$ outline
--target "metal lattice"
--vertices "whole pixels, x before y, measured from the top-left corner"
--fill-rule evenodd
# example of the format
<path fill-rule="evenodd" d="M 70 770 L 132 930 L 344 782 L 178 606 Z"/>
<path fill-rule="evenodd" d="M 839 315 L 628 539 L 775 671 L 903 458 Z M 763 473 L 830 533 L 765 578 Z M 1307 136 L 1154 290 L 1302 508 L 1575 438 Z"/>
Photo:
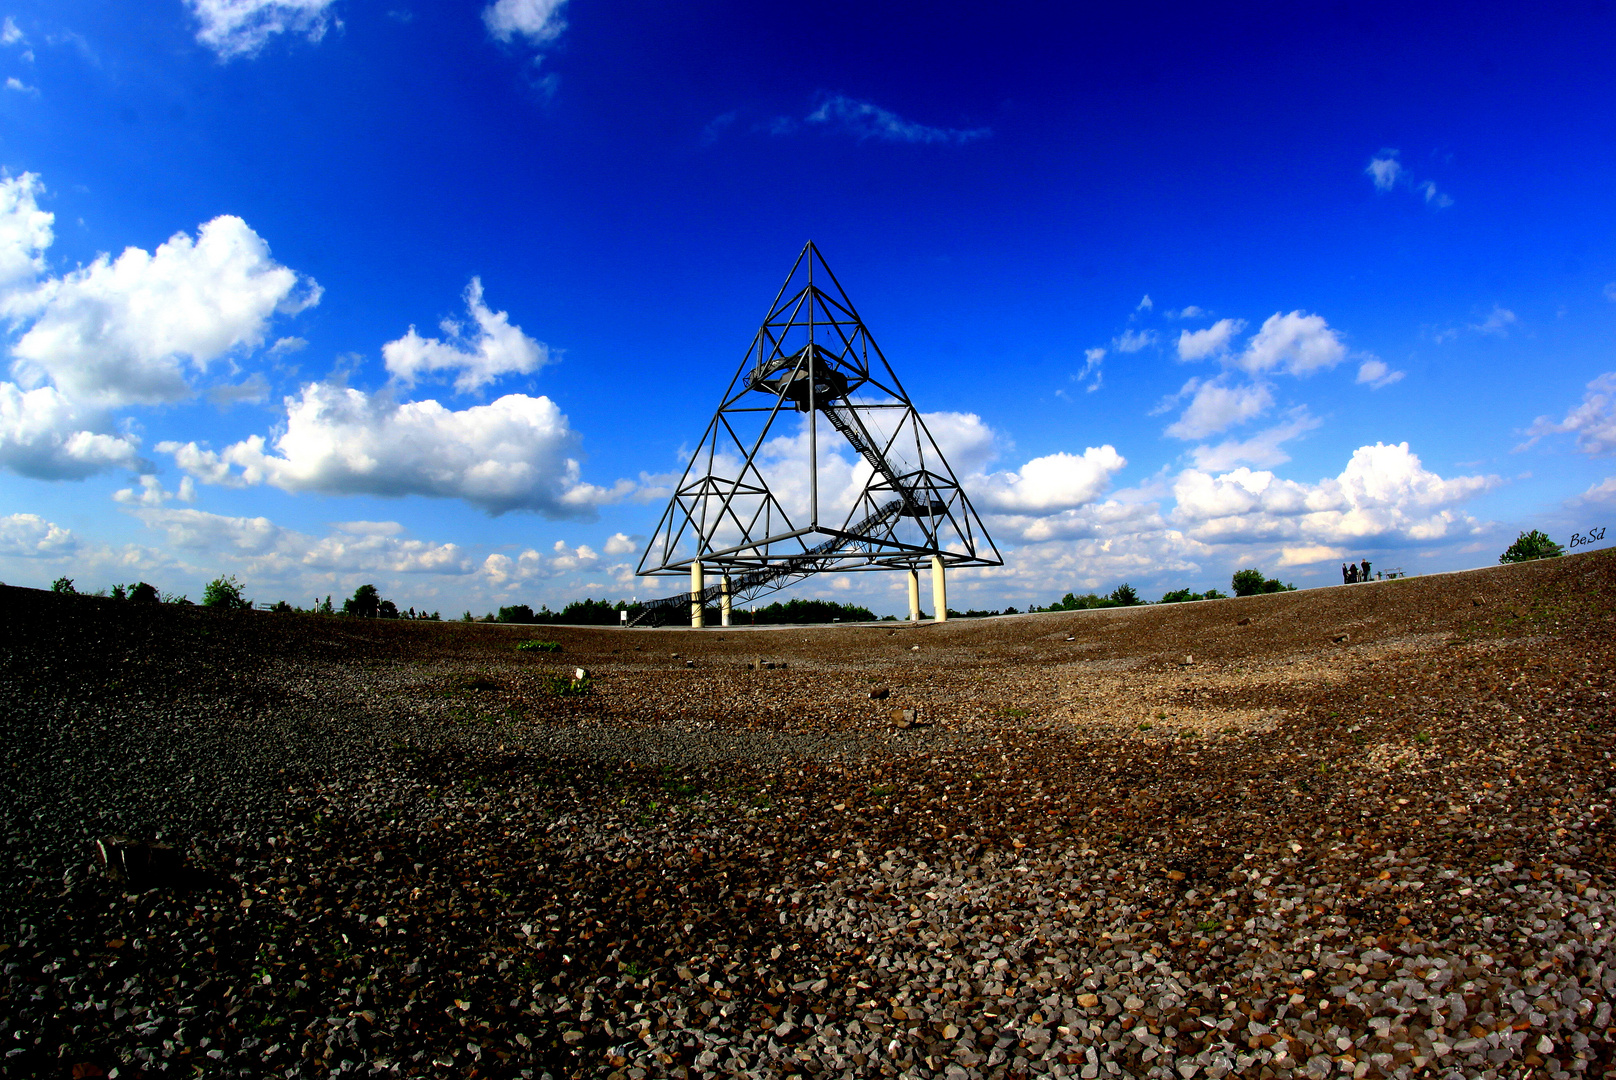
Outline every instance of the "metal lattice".
<path fill-rule="evenodd" d="M 917 569 L 936 558 L 948 567 L 1002 565 L 1002 558 L 903 386 L 812 241 L 804 247 L 751 344 L 675 490 L 637 569 L 640 575 L 685 574 L 698 559 L 706 571 L 729 577 L 729 594 L 738 601 L 784 586 L 811 573 Z M 847 443 L 859 456 L 847 486 L 840 491 L 822 491 L 823 439 Z M 804 453 L 783 458 L 766 450 L 781 439 L 807 442 Z M 697 598 L 688 592 L 648 605 L 686 612 Z M 703 600 L 718 597 L 721 584 L 703 590 Z"/>

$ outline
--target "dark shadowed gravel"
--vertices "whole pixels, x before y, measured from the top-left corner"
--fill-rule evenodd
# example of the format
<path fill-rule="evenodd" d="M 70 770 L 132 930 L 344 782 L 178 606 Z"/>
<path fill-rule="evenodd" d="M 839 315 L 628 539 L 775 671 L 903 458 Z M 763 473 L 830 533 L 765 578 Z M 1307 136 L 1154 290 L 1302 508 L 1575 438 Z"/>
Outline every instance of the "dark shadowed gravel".
<path fill-rule="evenodd" d="M 1614 1064 L 1611 829 L 1616 558 L 1604 552 L 1521 566 L 1241 600 L 928 625 L 686 632 L 493 627 L 210 612 L 1 588 L 0 1076 L 898 1076 L 932 1077 L 1605 1076 Z M 176 845 L 188 867 L 145 888 L 114 883 L 91 859 L 92 840 L 115 833 Z M 589 693 L 558 694 L 575 664 L 591 669 Z M 514 650 L 533 636 L 560 641 L 558 655 Z M 895 726 L 892 709 L 914 709 L 918 724 Z"/>

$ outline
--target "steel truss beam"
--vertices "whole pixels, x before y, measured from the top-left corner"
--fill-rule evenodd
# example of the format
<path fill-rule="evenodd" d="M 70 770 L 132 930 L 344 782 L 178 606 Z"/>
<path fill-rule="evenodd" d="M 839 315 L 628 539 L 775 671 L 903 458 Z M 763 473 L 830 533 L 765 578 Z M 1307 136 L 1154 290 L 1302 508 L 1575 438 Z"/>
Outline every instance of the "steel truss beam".
<path fill-rule="evenodd" d="M 733 600 L 783 587 L 810 573 L 918 569 L 936 557 L 949 567 L 1002 565 L 1002 558 L 962 487 L 892 368 L 816 247 L 807 243 L 765 317 L 677 485 L 637 568 L 640 576 L 686 574 L 699 559 L 717 598 L 727 575 Z M 822 490 L 823 466 L 839 456 L 822 450 L 821 441 L 850 447 L 858 456 L 851 484 L 841 491 Z M 779 454 L 779 440 L 806 440 L 806 453 L 792 457 Z M 665 601 L 671 611 L 694 598 L 686 592 Z M 800 524 L 781 500 L 790 500 Z"/>

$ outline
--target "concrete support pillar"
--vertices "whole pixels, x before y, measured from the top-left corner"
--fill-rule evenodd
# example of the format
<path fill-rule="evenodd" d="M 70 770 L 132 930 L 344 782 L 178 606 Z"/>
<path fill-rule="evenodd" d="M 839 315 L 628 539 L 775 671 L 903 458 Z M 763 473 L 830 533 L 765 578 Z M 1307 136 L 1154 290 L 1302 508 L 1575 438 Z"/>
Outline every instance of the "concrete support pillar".
<path fill-rule="evenodd" d="M 731 583 L 729 575 L 725 574 L 721 580 L 721 626 L 727 628 L 731 626 L 732 608 Z"/>
<path fill-rule="evenodd" d="M 935 611 L 934 618 L 935 622 L 947 622 L 947 600 L 944 564 L 940 557 L 934 555 L 931 559 L 931 579 L 934 607 Z"/>
<path fill-rule="evenodd" d="M 909 618 L 912 623 L 918 623 L 920 616 L 920 593 L 918 571 L 912 568 L 908 571 L 908 602 Z"/>
<path fill-rule="evenodd" d="M 704 616 L 702 594 L 704 589 L 703 566 L 698 559 L 691 564 L 691 628 L 702 628 L 704 624 Z"/>

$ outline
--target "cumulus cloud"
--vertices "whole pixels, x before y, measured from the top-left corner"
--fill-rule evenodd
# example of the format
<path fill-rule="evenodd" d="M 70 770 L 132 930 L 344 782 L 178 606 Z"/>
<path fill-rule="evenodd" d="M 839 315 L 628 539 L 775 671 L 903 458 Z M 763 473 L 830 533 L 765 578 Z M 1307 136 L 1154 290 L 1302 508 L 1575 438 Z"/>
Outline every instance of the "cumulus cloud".
<path fill-rule="evenodd" d="M 282 527 L 264 516 L 240 517 L 215 514 L 199 510 L 136 506 L 129 511 L 150 528 L 163 534 L 169 544 L 178 548 L 239 557 L 248 572 L 278 575 L 299 569 L 344 573 L 403 573 L 470 574 L 477 568 L 456 545 L 409 539 L 400 535 L 401 528 L 369 528 L 380 523 L 360 522 L 337 526 L 323 538 Z"/>
<path fill-rule="evenodd" d="M 1224 378 L 1210 380 L 1190 379 L 1176 397 L 1191 396 L 1190 402 L 1179 419 L 1165 429 L 1166 435 L 1185 440 L 1200 440 L 1264 414 L 1273 404 L 1272 392 L 1266 384 L 1230 385 Z"/>
<path fill-rule="evenodd" d="M 507 311 L 494 312 L 484 303 L 481 279 L 474 277 L 464 293 L 469 316 L 477 329 L 474 337 L 468 335 L 465 326 L 448 318 L 439 323 L 448 341 L 418 336 L 413 324 L 405 336 L 385 344 L 382 349 L 386 368 L 395 379 L 408 386 L 427 373 L 456 370 L 455 388 L 462 392 L 474 391 L 507 374 L 532 374 L 550 360 L 548 348 L 510 323 Z"/>
<path fill-rule="evenodd" d="M 183 477 L 177 491 L 172 493 L 166 490 L 156 475 L 148 473 L 138 478 L 139 487 L 121 489 L 113 493 L 113 499 L 123 505 L 150 507 L 161 506 L 175 498 L 186 503 L 195 500 L 195 487 L 193 479 L 189 476 Z"/>
<path fill-rule="evenodd" d="M 1085 360 L 1082 368 L 1072 376 L 1072 380 L 1080 383 L 1088 381 L 1087 392 L 1093 392 L 1099 389 L 1103 383 L 1102 363 L 1107 353 L 1107 349 L 1097 347 L 1085 350 Z"/>
<path fill-rule="evenodd" d="M 1515 312 L 1495 304 L 1493 309 L 1482 322 L 1470 324 L 1470 328 L 1481 333 L 1503 336 L 1507 334 L 1508 327 L 1518 321 Z"/>
<path fill-rule="evenodd" d="M 1360 364 L 1356 380 L 1360 384 L 1366 384 L 1374 391 L 1401 380 L 1405 376 L 1405 372 L 1393 370 L 1383 360 L 1370 356 Z"/>
<path fill-rule="evenodd" d="M 1156 333 L 1150 330 L 1136 331 L 1129 329 L 1113 341 L 1113 347 L 1120 353 L 1133 353 L 1138 352 L 1155 343 L 1157 339 Z"/>
<path fill-rule="evenodd" d="M 1225 318 L 1218 321 L 1208 328 L 1197 331 L 1182 331 L 1177 344 L 1177 355 L 1181 361 L 1194 361 L 1228 353 L 1231 340 L 1246 326 L 1244 320 Z"/>
<path fill-rule="evenodd" d="M 1030 512 L 1045 513 L 1076 508 L 1093 501 L 1108 488 L 1112 477 L 1126 465 L 1126 461 L 1110 444 L 1099 447 L 1088 447 L 1081 456 L 1063 452 L 1032 459 L 1016 471 L 987 474 L 973 479 L 970 489 L 983 508 L 1004 513 Z"/>
<path fill-rule="evenodd" d="M 139 442 L 133 435 L 114 433 L 104 413 L 83 409 L 50 386 L 25 391 L 12 382 L 0 382 L 0 466 L 24 476 L 47 480 L 80 479 L 110 467 L 143 468 L 138 452 Z"/>
<path fill-rule="evenodd" d="M 519 37 L 536 46 L 546 45 L 558 38 L 567 25 L 561 14 L 567 0 L 499 0 L 483 9 L 482 18 L 490 34 L 499 41 L 508 42 Z"/>
<path fill-rule="evenodd" d="M 579 438 L 553 400 L 519 394 L 505 395 L 490 403 L 455 412 L 432 400 L 400 404 L 384 394 L 370 395 L 355 389 L 312 383 L 297 397 L 286 397 L 287 421 L 271 447 L 257 434 L 215 453 L 194 443 L 164 442 L 157 449 L 174 456 L 177 464 L 204 482 L 240 486 L 267 483 L 291 492 L 457 498 L 495 514 L 527 509 L 553 518 L 591 518 L 597 506 L 624 497 L 634 486 L 625 479 L 609 490 L 581 481 L 577 451 Z"/>
<path fill-rule="evenodd" d="M 1616 503 L 1616 475 L 1606 478 L 1598 484 L 1592 485 L 1579 497 L 1572 501 L 1572 505 L 1607 503 Z"/>
<path fill-rule="evenodd" d="M 1475 532 L 1481 525 L 1452 507 L 1499 484 L 1498 477 L 1474 476 L 1445 479 L 1425 468 L 1406 443 L 1360 446 L 1339 476 L 1311 484 L 1280 479 L 1271 472 L 1240 468 L 1219 475 L 1188 468 L 1175 479 L 1173 521 L 1183 527 L 1188 535 L 1207 543 L 1287 541 L 1326 545 L 1371 540 L 1429 541 Z"/>
<path fill-rule="evenodd" d="M 34 514 L 20 513 L 0 517 L 0 555 L 16 557 L 47 558 L 71 554 L 79 547 L 78 541 L 71 532 Z"/>
<path fill-rule="evenodd" d="M 1284 314 L 1276 313 L 1267 319 L 1236 360 L 1236 365 L 1252 375 L 1278 370 L 1302 377 L 1338 365 L 1347 355 L 1346 347 L 1322 316 L 1305 314 L 1299 310 Z"/>
<path fill-rule="evenodd" d="M 1403 168 L 1398 158 L 1398 151 L 1394 149 L 1385 149 L 1373 157 L 1364 172 L 1370 177 L 1376 190 L 1386 192 L 1393 190 L 1403 172 Z"/>
<path fill-rule="evenodd" d="M 38 385 L 48 377 L 70 399 L 103 407 L 172 402 L 191 396 L 188 371 L 204 372 L 212 362 L 232 352 L 259 347 L 275 313 L 296 313 L 318 302 L 319 287 L 271 258 L 268 245 L 239 217 L 225 215 L 203 224 L 196 239 L 179 232 L 151 253 L 131 246 L 114 261 L 104 254 L 87 267 L 40 283 L 10 306 L 33 321 L 13 349 L 17 374 L 24 385 Z"/>
<path fill-rule="evenodd" d="M 805 118 L 807 123 L 816 124 L 852 135 L 861 140 L 874 139 L 885 141 L 927 144 L 963 144 L 987 138 L 993 133 L 989 128 L 954 129 L 928 126 L 911 121 L 876 105 L 837 94 L 824 97 L 817 109 Z"/>
<path fill-rule="evenodd" d="M 12 91 L 21 93 L 32 96 L 37 96 L 39 93 L 38 88 L 26 83 L 14 76 L 6 78 L 5 88 Z"/>
<path fill-rule="evenodd" d="M 1399 151 L 1395 149 L 1384 149 L 1373 157 L 1364 171 L 1371 179 L 1375 190 L 1384 193 L 1399 188 L 1412 191 L 1420 196 L 1428 206 L 1438 209 L 1444 209 L 1452 206 L 1454 201 L 1450 196 L 1440 191 L 1433 180 L 1414 181 L 1399 159 Z"/>
<path fill-rule="evenodd" d="M 272 36 L 284 33 L 301 34 L 311 41 L 319 41 L 333 21 L 330 11 L 335 0 L 186 0 L 198 24 L 196 40 L 213 51 L 221 61 L 256 54 Z"/>
<path fill-rule="evenodd" d="M 39 208 L 36 200 L 45 190 L 37 174 L 25 172 L 16 177 L 0 177 L 0 290 L 8 289 L 22 282 L 30 281 L 45 271 L 44 252 L 52 243 L 54 215 Z"/>
<path fill-rule="evenodd" d="M 1145 294 L 1139 303 L 1136 307 L 1136 311 L 1147 311 L 1153 309 L 1154 306 L 1153 301 L 1149 294 Z"/>
<path fill-rule="evenodd" d="M 617 556 L 636 552 L 639 548 L 640 540 L 620 532 L 612 535 L 605 543 L 604 550 L 608 556 Z"/>
<path fill-rule="evenodd" d="M 1529 439 L 1516 449 L 1524 449 L 1548 434 L 1575 434 L 1577 450 L 1593 456 L 1602 456 L 1616 451 L 1616 372 L 1607 372 L 1596 377 L 1586 385 L 1582 402 L 1568 411 L 1563 420 L 1555 421 L 1546 416 L 1539 416 L 1527 431 Z"/>
<path fill-rule="evenodd" d="M 1262 431 L 1245 440 L 1227 440 L 1215 446 L 1198 446 L 1192 450 L 1192 457 L 1197 468 L 1208 471 L 1226 470 L 1240 464 L 1270 467 L 1288 462 L 1291 458 L 1282 448 L 1284 443 L 1320 426 L 1321 421 L 1307 412 L 1304 407 L 1293 411 L 1291 419 L 1284 423 Z"/>

